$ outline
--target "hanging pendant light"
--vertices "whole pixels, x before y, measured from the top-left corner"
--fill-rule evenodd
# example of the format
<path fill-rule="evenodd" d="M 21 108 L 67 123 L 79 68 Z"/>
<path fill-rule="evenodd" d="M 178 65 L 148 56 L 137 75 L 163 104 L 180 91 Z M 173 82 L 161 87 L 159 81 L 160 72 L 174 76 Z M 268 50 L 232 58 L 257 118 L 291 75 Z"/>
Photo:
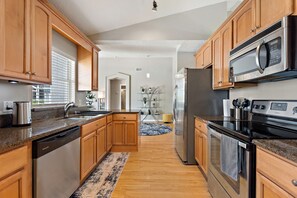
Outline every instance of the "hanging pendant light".
<path fill-rule="evenodd" d="M 153 6 L 152 10 L 153 12 L 157 12 L 157 8 L 158 6 L 156 1 L 154 0 L 153 2 Z"/>

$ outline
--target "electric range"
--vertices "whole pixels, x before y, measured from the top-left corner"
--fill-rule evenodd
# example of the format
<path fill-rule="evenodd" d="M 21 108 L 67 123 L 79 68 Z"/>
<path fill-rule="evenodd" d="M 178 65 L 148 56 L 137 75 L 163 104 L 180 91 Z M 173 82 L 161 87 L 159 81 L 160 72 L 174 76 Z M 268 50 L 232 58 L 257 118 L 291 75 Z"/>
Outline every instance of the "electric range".
<path fill-rule="evenodd" d="M 264 100 L 254 100 L 251 106 L 252 120 L 222 120 L 210 121 L 208 125 L 209 162 L 208 183 L 210 192 L 214 198 L 251 198 L 255 197 L 256 153 L 256 147 L 253 143 L 253 140 L 258 139 L 297 139 L 297 101 L 287 100 L 288 101 Z M 223 171 L 222 166 L 222 156 L 225 157 L 235 156 L 239 171 L 235 179 Z M 226 137 L 226 136 L 233 141 L 238 142 L 237 154 L 234 155 L 234 150 L 230 150 L 230 152 L 221 152 L 227 147 L 223 147 L 222 139 Z"/>

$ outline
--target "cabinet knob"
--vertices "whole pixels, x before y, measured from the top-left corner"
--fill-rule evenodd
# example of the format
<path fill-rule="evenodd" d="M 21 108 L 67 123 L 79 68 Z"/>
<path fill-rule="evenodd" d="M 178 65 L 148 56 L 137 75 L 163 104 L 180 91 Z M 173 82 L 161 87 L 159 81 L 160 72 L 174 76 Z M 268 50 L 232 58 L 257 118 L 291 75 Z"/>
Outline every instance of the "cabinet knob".
<path fill-rule="evenodd" d="M 31 74 L 35 76 L 36 74 L 36 72 L 34 72 Z"/>
<path fill-rule="evenodd" d="M 24 73 L 27 75 L 31 75 L 31 72 L 28 71 Z"/>
<path fill-rule="evenodd" d="M 297 180 L 295 179 L 293 179 L 292 182 L 293 185 L 297 187 Z"/>
<path fill-rule="evenodd" d="M 256 29 L 251 29 L 251 33 L 254 33 Z"/>

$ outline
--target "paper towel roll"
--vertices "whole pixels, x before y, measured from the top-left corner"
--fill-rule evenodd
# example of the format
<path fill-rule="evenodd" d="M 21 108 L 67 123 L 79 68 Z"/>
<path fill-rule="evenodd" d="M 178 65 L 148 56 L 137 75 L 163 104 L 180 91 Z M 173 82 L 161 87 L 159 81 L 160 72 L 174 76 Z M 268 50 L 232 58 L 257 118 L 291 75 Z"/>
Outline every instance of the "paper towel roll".
<path fill-rule="evenodd" d="M 224 117 L 230 117 L 230 104 L 231 104 L 229 99 L 223 99 L 223 113 Z"/>

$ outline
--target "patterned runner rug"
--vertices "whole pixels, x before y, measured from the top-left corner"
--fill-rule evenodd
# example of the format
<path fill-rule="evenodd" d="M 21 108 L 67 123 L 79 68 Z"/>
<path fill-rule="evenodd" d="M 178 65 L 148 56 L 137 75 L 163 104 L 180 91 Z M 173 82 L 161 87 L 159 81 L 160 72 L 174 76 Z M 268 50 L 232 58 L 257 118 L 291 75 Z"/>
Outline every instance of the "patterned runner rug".
<path fill-rule="evenodd" d="M 170 132 L 173 130 L 170 127 L 163 124 L 146 123 L 142 123 L 140 127 L 142 137 L 143 136 L 149 136 L 162 135 Z"/>
<path fill-rule="evenodd" d="M 109 153 L 106 157 L 86 180 L 83 184 L 71 197 L 72 198 L 110 198 L 113 191 L 125 165 L 129 157 L 129 153 Z"/>

